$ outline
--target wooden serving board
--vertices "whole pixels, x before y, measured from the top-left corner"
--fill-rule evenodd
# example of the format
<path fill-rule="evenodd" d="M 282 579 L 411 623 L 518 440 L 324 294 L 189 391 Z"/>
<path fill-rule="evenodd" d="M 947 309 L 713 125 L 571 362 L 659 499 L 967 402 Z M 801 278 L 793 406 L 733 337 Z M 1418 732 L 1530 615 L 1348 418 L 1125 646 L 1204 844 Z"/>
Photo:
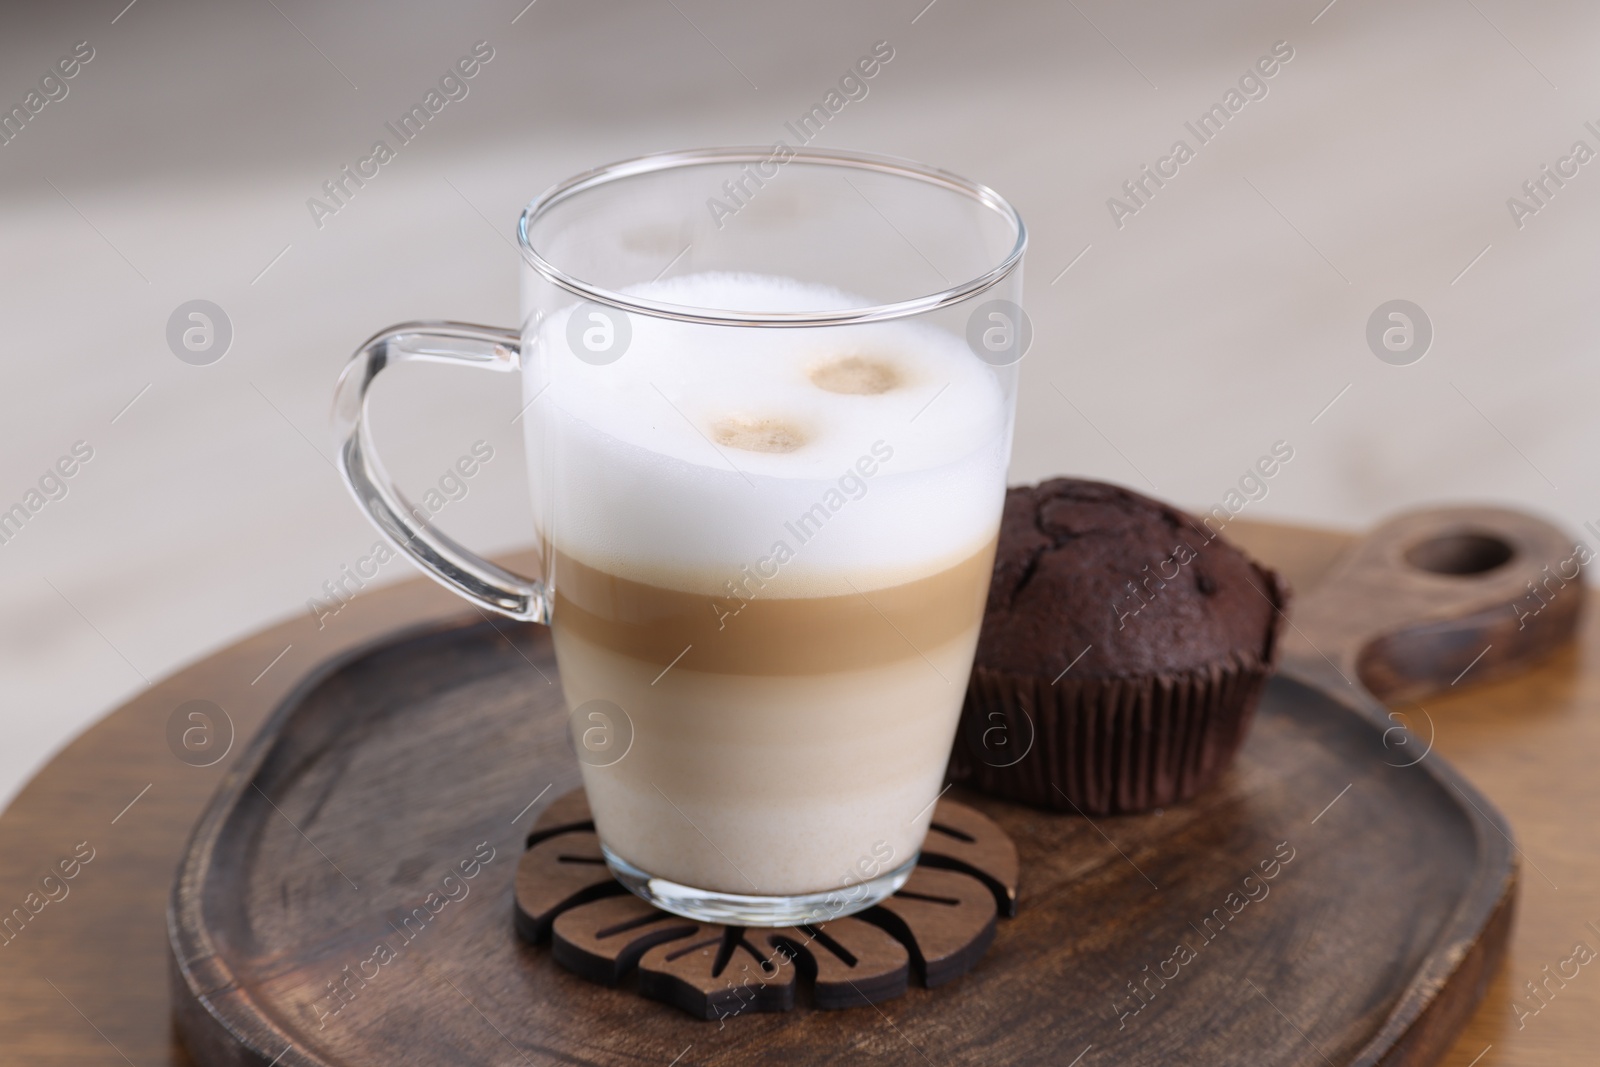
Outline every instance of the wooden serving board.
<path fill-rule="evenodd" d="M 1479 997 L 1506 943 L 1517 876 L 1510 829 L 1488 801 L 1430 750 L 1427 712 L 1408 702 L 1394 719 L 1363 688 L 1407 697 L 1520 669 L 1570 635 L 1581 595 L 1569 591 L 1536 616 L 1516 616 L 1528 580 L 1571 552 L 1556 530 L 1514 512 L 1466 509 L 1405 517 L 1376 530 L 1294 617 L 1284 673 L 1270 684 L 1237 765 L 1216 788 L 1181 809 L 1095 820 L 1039 812 L 959 790 L 950 795 L 994 818 L 1017 844 L 1021 865 L 1018 917 L 1000 926 L 987 956 L 961 979 L 874 1007 L 747 1016 L 719 1028 L 623 990 L 594 987 L 513 936 L 512 885 L 528 827 L 543 805 L 579 783 L 547 633 L 480 620 L 404 634 L 319 668 L 286 698 L 227 777 L 194 832 L 173 888 L 169 917 L 176 1028 L 201 1064 L 444 1064 L 841 1062 L 1119 1064 L 1427 1064 L 1437 1057 Z"/>

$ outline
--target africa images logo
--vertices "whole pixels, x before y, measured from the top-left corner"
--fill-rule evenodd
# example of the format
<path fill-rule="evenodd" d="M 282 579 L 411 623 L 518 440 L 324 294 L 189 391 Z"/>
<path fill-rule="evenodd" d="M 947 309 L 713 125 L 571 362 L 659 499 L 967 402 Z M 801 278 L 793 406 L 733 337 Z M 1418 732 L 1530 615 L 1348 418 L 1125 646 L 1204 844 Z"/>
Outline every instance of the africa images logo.
<path fill-rule="evenodd" d="M 1268 84 L 1295 55 L 1293 47 L 1286 41 L 1281 40 L 1273 44 L 1269 54 L 1262 56 L 1227 89 L 1219 102 L 1214 103 L 1192 122 L 1186 121 L 1183 126 L 1194 139 L 1192 146 L 1186 138 L 1175 139 L 1168 154 L 1156 159 L 1154 166 L 1144 165 L 1136 176 L 1121 185 L 1124 198 L 1110 197 L 1105 201 L 1113 223 L 1120 231 L 1128 218 L 1139 213 L 1168 181 L 1177 177 L 1183 166 L 1195 158 L 1200 148 L 1219 136 L 1227 124 L 1251 102 L 1264 99 L 1270 90 Z"/>
<path fill-rule="evenodd" d="M 470 82 L 495 55 L 494 49 L 485 41 L 479 41 L 472 46 L 469 55 L 462 57 L 439 78 L 436 87 L 430 87 L 419 103 L 415 103 L 396 120 L 384 123 L 385 129 L 396 139 L 393 146 L 386 137 L 373 142 L 369 154 L 340 169 L 335 176 L 322 184 L 323 197 L 308 197 L 306 204 L 312 220 L 319 231 L 325 224 L 325 220 L 341 211 L 368 182 L 377 177 L 382 167 L 397 158 L 399 150 L 420 135 L 429 122 L 443 112 L 449 103 L 464 100 L 470 92 Z"/>

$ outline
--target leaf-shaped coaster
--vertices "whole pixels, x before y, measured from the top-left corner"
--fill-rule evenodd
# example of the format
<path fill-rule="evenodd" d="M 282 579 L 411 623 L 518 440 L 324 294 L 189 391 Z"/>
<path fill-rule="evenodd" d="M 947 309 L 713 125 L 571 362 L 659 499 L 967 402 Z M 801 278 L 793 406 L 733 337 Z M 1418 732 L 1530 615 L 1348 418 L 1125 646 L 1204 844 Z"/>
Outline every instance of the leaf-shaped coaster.
<path fill-rule="evenodd" d="M 704 1019 L 723 1019 L 749 1011 L 785 1011 L 794 1008 L 799 981 L 810 984 L 812 1006 L 826 1011 L 879 1002 L 904 994 L 912 973 L 930 989 L 970 971 L 994 939 L 997 915 L 1015 916 L 1018 863 L 1015 846 L 1000 827 L 979 812 L 950 800 L 939 800 L 917 867 L 899 892 L 862 913 L 818 924 L 781 928 L 727 926 L 678 917 L 644 902 L 614 880 L 605 864 L 582 789 L 554 800 L 537 821 L 516 874 L 516 931 L 525 941 L 551 944 L 553 959 L 572 972 L 592 981 L 617 986 L 637 971 L 637 991 Z"/>

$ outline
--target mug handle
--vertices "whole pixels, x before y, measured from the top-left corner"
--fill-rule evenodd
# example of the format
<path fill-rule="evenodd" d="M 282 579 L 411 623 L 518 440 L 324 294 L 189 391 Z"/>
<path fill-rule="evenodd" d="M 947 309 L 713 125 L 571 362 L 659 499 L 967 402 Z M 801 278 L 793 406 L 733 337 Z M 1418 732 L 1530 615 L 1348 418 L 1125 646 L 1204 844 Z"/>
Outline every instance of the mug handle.
<path fill-rule="evenodd" d="M 340 444 L 338 460 L 343 478 L 361 508 L 387 540 L 416 563 L 429 576 L 476 605 L 519 620 L 549 623 L 550 599 L 544 582 L 510 572 L 461 546 L 424 519 L 393 484 L 376 453 L 365 416 L 368 389 L 379 373 L 391 365 L 414 361 L 458 364 L 505 373 L 520 370 L 521 344 L 516 331 L 465 323 L 439 321 L 402 323 L 379 332 L 364 343 L 345 366 L 336 388 L 333 421 Z"/>

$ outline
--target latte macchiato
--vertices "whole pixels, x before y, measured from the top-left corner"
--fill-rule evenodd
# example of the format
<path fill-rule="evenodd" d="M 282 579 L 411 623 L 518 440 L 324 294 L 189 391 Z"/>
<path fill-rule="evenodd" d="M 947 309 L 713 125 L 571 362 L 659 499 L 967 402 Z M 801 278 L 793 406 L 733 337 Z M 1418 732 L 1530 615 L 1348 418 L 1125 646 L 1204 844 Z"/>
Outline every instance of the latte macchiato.
<path fill-rule="evenodd" d="M 568 705 L 604 699 L 622 709 L 631 725 L 631 746 L 615 763 L 582 767 L 598 833 L 614 858 L 683 885 L 733 894 L 777 895 L 828 892 L 913 860 L 928 826 L 962 702 L 988 586 L 1009 453 L 1008 403 L 994 371 L 952 334 L 923 322 L 901 320 L 833 328 L 730 328 L 633 315 L 623 355 L 603 364 L 582 359 L 569 347 L 577 307 L 548 317 L 528 358 L 525 399 L 537 526 L 554 590 L 553 629 Z M 628 289 L 635 297 L 672 305 L 774 312 L 856 307 L 863 301 L 833 290 L 761 275 L 699 274 Z"/>
<path fill-rule="evenodd" d="M 1018 372 L 1033 332 L 1020 301 L 1026 227 L 997 191 L 913 161 L 828 149 L 737 146 L 666 152 L 613 163 L 557 183 L 530 203 L 517 222 L 522 313 L 516 330 L 458 322 L 401 322 L 367 338 L 346 365 L 334 397 L 339 469 L 356 502 L 399 553 L 483 612 L 550 626 L 574 743 L 607 868 L 622 886 L 656 907 L 697 921 L 777 928 L 861 912 L 903 889 L 933 818 L 977 643 L 1003 508 Z M 541 574 L 517 575 L 435 528 L 382 468 L 367 412 L 370 387 L 382 371 L 412 361 L 518 374 Z"/>

